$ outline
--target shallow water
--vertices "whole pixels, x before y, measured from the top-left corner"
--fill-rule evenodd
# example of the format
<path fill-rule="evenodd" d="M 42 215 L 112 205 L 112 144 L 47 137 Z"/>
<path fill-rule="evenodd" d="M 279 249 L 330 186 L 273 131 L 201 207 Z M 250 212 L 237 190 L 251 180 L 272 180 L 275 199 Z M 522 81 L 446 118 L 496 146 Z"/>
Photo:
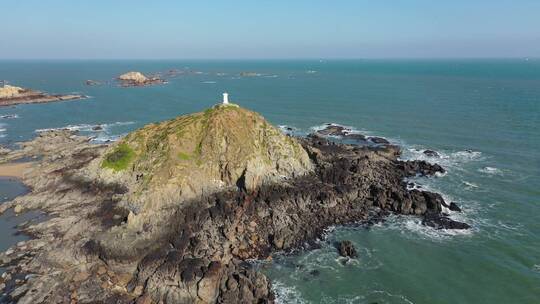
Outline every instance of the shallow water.
<path fill-rule="evenodd" d="M 365 134 L 383 136 L 404 147 L 404 159 L 424 159 L 442 164 L 449 172 L 439 178 L 415 180 L 422 188 L 440 191 L 450 201 L 456 201 L 465 211 L 451 216 L 471 224 L 473 229 L 464 233 L 452 231 L 437 231 L 421 226 L 418 218 L 394 217 L 385 223 L 367 230 L 362 228 L 339 228 L 329 233 L 321 249 L 292 256 L 281 256 L 263 267 L 273 281 L 280 303 L 537 303 L 540 295 L 540 154 L 540 60 L 364 61 L 349 61 L 52 61 L 0 62 L 0 77 L 14 84 L 56 93 L 79 92 L 92 96 L 88 100 L 0 108 L 0 115 L 17 115 L 11 118 L 0 118 L 0 143 L 9 145 L 36 136 L 36 130 L 70 126 L 101 141 L 114 138 L 148 123 L 203 109 L 219 101 L 222 91 L 228 91 L 233 102 L 261 113 L 274 124 L 292 126 L 300 135 L 328 121 L 353 127 Z M 85 86 L 86 79 L 109 81 L 124 71 L 163 72 L 175 68 L 187 71 L 163 85 L 143 88 L 121 88 L 114 85 Z M 351 239 L 360 251 L 360 259 L 342 265 L 332 244 L 341 239 Z M 439 151 L 441 158 L 427 158 L 421 151 L 428 148 Z M 239 72 L 257 72 L 260 76 L 240 77 Z M 0 187 L 0 196 L 12 190 Z M 103 130 L 91 130 L 99 123 Z"/>

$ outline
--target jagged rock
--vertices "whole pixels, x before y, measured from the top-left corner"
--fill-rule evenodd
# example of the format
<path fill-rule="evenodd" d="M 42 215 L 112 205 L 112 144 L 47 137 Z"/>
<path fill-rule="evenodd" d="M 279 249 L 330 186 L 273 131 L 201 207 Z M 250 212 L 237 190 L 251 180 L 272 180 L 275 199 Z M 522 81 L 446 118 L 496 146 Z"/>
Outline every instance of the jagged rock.
<path fill-rule="evenodd" d="M 449 210 L 459 212 L 461 212 L 461 208 L 454 202 L 451 202 L 449 205 Z"/>
<path fill-rule="evenodd" d="M 345 240 L 339 242 L 337 248 L 338 246 L 338 251 L 341 256 L 344 257 L 354 258 L 358 257 L 358 255 L 356 249 L 351 241 Z"/>
<path fill-rule="evenodd" d="M 347 139 L 359 141 L 365 141 L 366 137 L 363 135 L 356 132 L 354 132 L 349 128 L 343 126 L 332 124 L 327 124 L 325 128 L 317 131 L 315 133 L 316 135 L 325 136 L 336 136 L 340 137 L 344 139 Z"/>
<path fill-rule="evenodd" d="M 368 140 L 376 144 L 389 144 L 389 141 L 381 137 L 369 137 Z"/>
<path fill-rule="evenodd" d="M 452 220 L 446 216 L 440 214 L 434 213 L 426 213 L 421 223 L 426 226 L 432 227 L 436 229 L 453 229 L 462 230 L 472 228 L 468 224 Z"/>
<path fill-rule="evenodd" d="M 440 156 L 438 152 L 431 150 L 427 149 L 423 151 L 423 154 L 430 157 L 438 157 Z"/>

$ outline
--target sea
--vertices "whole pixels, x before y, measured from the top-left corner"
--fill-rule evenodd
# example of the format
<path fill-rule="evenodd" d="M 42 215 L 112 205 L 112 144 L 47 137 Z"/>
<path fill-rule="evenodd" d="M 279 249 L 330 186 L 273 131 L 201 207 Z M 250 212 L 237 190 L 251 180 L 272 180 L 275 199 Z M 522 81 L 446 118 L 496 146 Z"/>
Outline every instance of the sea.
<path fill-rule="evenodd" d="M 432 178 L 416 178 L 412 181 L 420 188 L 440 192 L 448 202 L 456 202 L 464 211 L 450 213 L 450 217 L 471 224 L 471 230 L 435 230 L 421 225 L 421 219 L 410 216 L 391 216 L 384 222 L 368 228 L 356 225 L 329 227 L 319 242 L 319 249 L 276 253 L 272 261 L 254 263 L 271 279 L 277 303 L 540 303 L 540 59 L 497 59 L 397 60 L 252 60 L 130 61 L 126 60 L 64 61 L 0 61 L 0 79 L 14 85 L 55 93 L 81 93 L 90 97 L 85 100 L 0 107 L 0 144 L 14 148 L 17 142 L 33 139 L 42 130 L 68 128 L 93 137 L 96 143 L 111 141 L 147 124 L 202 110 L 220 102 L 222 93 L 228 92 L 231 101 L 260 113 L 276 126 L 287 126 L 299 135 L 307 134 L 327 123 L 341 124 L 366 135 L 383 137 L 401 146 L 404 160 L 420 159 L 442 165 L 448 173 Z M 169 83 L 147 87 L 121 88 L 113 79 L 128 70 L 163 76 Z M 17 219 L 12 213 L 0 217 L 0 248 L 6 249 L 21 240 L 13 226 Z M 340 258 L 335 248 L 335 241 L 351 240 L 360 254 L 356 259 Z M 11 179 L 1 179 L 0 198 L 10 198 L 26 190 Z M 439 157 L 427 156 L 422 152 L 427 149 L 438 151 Z M 86 80 L 98 81 L 99 85 L 87 86 Z"/>

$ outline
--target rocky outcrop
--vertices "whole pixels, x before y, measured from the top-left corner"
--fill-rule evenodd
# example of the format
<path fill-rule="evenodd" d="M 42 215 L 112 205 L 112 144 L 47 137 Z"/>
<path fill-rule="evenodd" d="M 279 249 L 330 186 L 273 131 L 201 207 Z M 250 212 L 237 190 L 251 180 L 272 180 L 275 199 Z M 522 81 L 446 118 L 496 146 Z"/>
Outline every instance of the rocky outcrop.
<path fill-rule="evenodd" d="M 5 85 L 2 87 L 0 87 L 0 106 L 8 106 L 20 104 L 39 103 L 45 103 L 57 101 L 63 101 L 87 98 L 83 95 L 74 94 L 60 95 L 52 95 L 38 91 L 23 88 L 9 85 Z"/>
<path fill-rule="evenodd" d="M 19 96 L 25 91 L 23 88 L 9 85 L 4 85 L 4 86 L 0 88 L 0 99 L 4 99 L 11 98 Z"/>
<path fill-rule="evenodd" d="M 130 134 L 117 143 L 112 145 L 104 156 L 98 159 L 89 166 L 87 174 L 108 183 L 114 182 L 125 186 L 128 190 L 122 201 L 128 202 L 133 215 L 160 208 L 231 187 L 235 189 L 252 190 L 264 183 L 274 182 L 303 175 L 312 170 L 313 166 L 306 152 L 296 140 L 283 134 L 257 113 L 232 105 L 218 105 L 203 112 L 178 117 L 172 120 L 147 126 Z"/>
<path fill-rule="evenodd" d="M 359 256 L 352 242 L 348 240 L 345 240 L 338 243 L 337 247 L 339 254 L 343 257 L 355 258 Z"/>
<path fill-rule="evenodd" d="M 141 73 L 142 72 L 137 72 L 131 71 L 133 72 L 128 72 L 118 76 L 118 80 L 119 80 L 121 85 L 125 87 L 138 86 L 143 86 L 157 84 L 164 83 L 164 80 L 163 80 L 158 77 L 148 77 Z"/>
<path fill-rule="evenodd" d="M 8 279 L 6 293 L 21 303 L 58 303 L 71 301 L 83 303 L 272 303 L 271 281 L 246 261 L 253 259 L 269 259 L 273 253 L 303 247 L 320 237 L 328 226 L 352 223 L 370 224 L 391 213 L 422 216 L 426 225 L 437 223 L 437 227 L 464 228 L 466 224 L 455 222 L 441 214 L 444 199 L 436 193 L 407 189 L 404 178 L 421 174 L 430 175 L 443 169 L 424 162 L 407 162 L 398 160 L 399 150 L 394 146 L 359 146 L 333 143 L 319 136 L 297 139 L 279 134 L 257 114 L 240 108 L 218 108 L 209 113 L 200 113 L 149 126 L 132 133 L 113 146 L 91 145 L 87 138 L 65 131 L 45 132 L 33 141 L 23 144 L 23 149 L 9 152 L 2 160 L 36 156 L 40 159 L 30 172 L 23 177 L 24 182 L 32 188 L 32 192 L 3 205 L 2 210 L 20 205 L 23 210 L 39 209 L 55 216 L 43 222 L 25 225 L 23 229 L 35 238 L 0 255 L 1 266 L 7 267 L 10 278 L 22 278 L 18 285 Z M 169 188 L 164 185 L 181 181 L 184 175 L 190 178 L 185 184 L 198 185 L 197 195 L 166 196 L 171 200 L 162 200 Z M 224 185 L 214 188 L 212 178 L 220 179 Z M 143 200 L 136 202 L 137 194 L 149 191 Z M 352 255 L 350 247 L 345 245 L 344 252 Z M 190 170 L 183 171 L 182 163 Z M 200 154 L 189 154 L 200 150 Z"/>

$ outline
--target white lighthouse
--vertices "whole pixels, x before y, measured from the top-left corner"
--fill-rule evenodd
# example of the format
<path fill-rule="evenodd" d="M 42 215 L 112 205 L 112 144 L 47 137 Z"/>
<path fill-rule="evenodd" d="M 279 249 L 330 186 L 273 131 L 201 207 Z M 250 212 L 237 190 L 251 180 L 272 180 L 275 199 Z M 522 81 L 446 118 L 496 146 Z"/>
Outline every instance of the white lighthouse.
<path fill-rule="evenodd" d="M 223 103 L 224 105 L 228 105 L 229 103 L 228 97 L 228 93 L 226 92 L 224 93 L 223 94 Z"/>

